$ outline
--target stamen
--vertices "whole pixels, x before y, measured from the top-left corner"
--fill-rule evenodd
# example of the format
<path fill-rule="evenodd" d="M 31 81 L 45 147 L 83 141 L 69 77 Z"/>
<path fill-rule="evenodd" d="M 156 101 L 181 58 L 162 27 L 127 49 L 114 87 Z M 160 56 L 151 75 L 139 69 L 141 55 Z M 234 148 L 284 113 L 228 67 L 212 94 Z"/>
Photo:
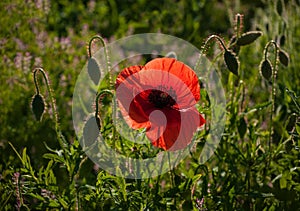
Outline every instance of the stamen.
<path fill-rule="evenodd" d="M 148 97 L 148 99 L 150 103 L 154 104 L 155 107 L 160 108 L 171 108 L 176 102 L 174 98 L 176 96 L 171 96 L 166 92 L 159 90 L 152 90 Z M 170 90 L 172 95 L 175 95 L 174 90 L 171 88 Z"/>

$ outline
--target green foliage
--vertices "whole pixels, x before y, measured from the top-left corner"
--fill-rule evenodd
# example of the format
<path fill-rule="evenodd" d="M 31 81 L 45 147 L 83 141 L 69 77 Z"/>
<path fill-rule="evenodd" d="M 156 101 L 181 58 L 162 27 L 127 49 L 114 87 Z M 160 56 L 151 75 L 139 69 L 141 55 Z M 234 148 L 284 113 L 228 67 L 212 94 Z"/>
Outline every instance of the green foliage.
<path fill-rule="evenodd" d="M 285 1 L 281 0 L 243 1 L 208 1 L 204 0 L 180 1 L 169 0 L 161 2 L 140 0 L 76 1 L 26 1 L 1 1 L 0 19 L 2 24 L 0 35 L 1 73 L 0 82 L 0 210 L 196 210 L 297 210 L 300 206 L 300 116 L 299 92 L 300 82 L 300 49 L 299 40 L 300 34 L 299 21 L 300 5 L 299 0 Z M 159 32 L 173 35 L 189 41 L 199 48 L 204 47 L 207 55 L 215 65 L 223 83 L 227 100 L 227 120 L 221 142 L 213 157 L 204 164 L 200 164 L 199 155 L 193 153 L 170 172 L 150 179 L 136 180 L 113 176 L 102 170 L 87 158 L 75 135 L 71 118 L 72 95 L 76 79 L 84 64 L 89 61 L 89 74 L 99 76 L 100 66 L 87 56 L 86 48 L 87 42 L 96 33 L 111 41 L 134 33 Z M 155 156 L 156 151 L 127 142 L 117 135 L 112 136 L 113 126 L 107 114 L 111 114 L 110 97 L 106 96 L 102 99 L 101 118 L 101 127 L 98 118 L 91 117 L 89 121 L 94 121 L 107 141 L 128 156 L 142 158 Z M 209 116 L 210 100 L 204 87 L 201 91 L 202 111 Z M 218 34 L 218 41 L 222 48 L 207 45 L 205 38 L 212 34 Z M 47 74 L 33 80 L 31 71 L 38 67 L 43 67 Z M 89 135 L 87 142 L 93 142 L 94 137 Z M 203 143 L 199 142 L 196 149 L 201 150 Z M 40 91 L 36 92 L 34 82 L 38 85 Z M 206 136 L 208 132 L 204 130 L 202 136 Z M 84 137 L 91 133 L 86 130 Z"/>

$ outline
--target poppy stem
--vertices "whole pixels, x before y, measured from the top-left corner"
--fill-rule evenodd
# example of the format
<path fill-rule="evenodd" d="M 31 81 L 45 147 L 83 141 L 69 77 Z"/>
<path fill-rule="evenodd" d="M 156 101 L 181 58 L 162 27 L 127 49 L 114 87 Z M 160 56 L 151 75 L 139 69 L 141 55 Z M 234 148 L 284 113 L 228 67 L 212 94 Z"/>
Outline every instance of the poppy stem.
<path fill-rule="evenodd" d="M 95 111 L 95 116 L 96 120 L 98 118 L 99 106 L 99 98 L 106 94 L 108 94 L 112 96 L 113 96 L 113 93 L 109 90 L 105 89 L 107 90 L 103 90 L 98 93 L 95 100 L 95 108 L 96 106 Z"/>
<path fill-rule="evenodd" d="M 46 84 L 47 91 L 48 91 L 52 109 L 53 109 L 53 118 L 55 122 L 55 128 L 59 143 L 63 149 L 64 148 L 67 146 L 67 143 L 63 136 L 59 125 L 59 121 L 58 114 L 54 97 L 53 98 L 53 93 L 52 89 L 50 85 L 50 82 L 45 71 L 41 68 L 35 68 L 33 71 L 34 82 L 36 89 L 37 94 L 41 93 L 40 92 L 37 80 L 37 73 L 39 72 L 42 74 Z"/>
<path fill-rule="evenodd" d="M 243 15 L 242 15 L 238 13 L 238 14 L 235 15 L 235 19 L 236 27 L 235 25 L 236 29 L 235 27 L 236 32 L 236 36 L 237 40 L 239 38 L 242 31 L 243 25 Z"/>
<path fill-rule="evenodd" d="M 223 48 L 223 49 L 227 50 L 226 45 L 225 47 L 225 42 L 220 36 L 216 35 L 212 35 L 208 37 L 203 46 L 203 49 L 206 49 L 207 46 L 210 41 L 214 39 L 218 41 L 221 45 Z"/>
<path fill-rule="evenodd" d="M 275 105 L 276 89 L 275 84 L 277 75 L 278 61 L 278 57 L 279 49 L 277 44 L 275 41 L 271 40 L 272 41 L 269 41 L 265 47 L 264 52 L 264 59 L 266 60 L 268 56 L 268 50 L 271 45 L 273 45 L 275 49 L 275 59 L 274 57 L 275 62 L 274 64 L 274 68 L 272 68 L 272 81 L 271 100 L 272 102 L 271 107 L 270 121 L 269 134 L 269 146 L 270 156 L 271 154 L 271 145 L 273 141 L 273 135 L 274 131 L 273 124 L 273 114 L 275 111 Z"/>
<path fill-rule="evenodd" d="M 171 169 L 170 174 L 172 187 L 174 188 L 175 186 L 175 175 L 174 170 L 171 164 L 170 154 L 168 151 L 167 156 L 168 154 L 169 169 Z"/>
<path fill-rule="evenodd" d="M 107 90 L 103 90 L 98 93 L 95 100 L 95 117 L 97 124 L 97 125 L 100 131 L 101 127 L 100 118 L 98 113 L 99 111 L 99 101 L 100 97 L 105 96 L 103 95 L 108 94 L 112 96 L 113 98 L 113 93 L 109 90 L 105 89 Z M 116 119 L 115 115 L 116 111 L 114 106 L 113 114 L 114 116 L 113 115 L 113 120 L 115 123 Z M 113 138 L 115 141 L 115 129 L 113 126 Z"/>

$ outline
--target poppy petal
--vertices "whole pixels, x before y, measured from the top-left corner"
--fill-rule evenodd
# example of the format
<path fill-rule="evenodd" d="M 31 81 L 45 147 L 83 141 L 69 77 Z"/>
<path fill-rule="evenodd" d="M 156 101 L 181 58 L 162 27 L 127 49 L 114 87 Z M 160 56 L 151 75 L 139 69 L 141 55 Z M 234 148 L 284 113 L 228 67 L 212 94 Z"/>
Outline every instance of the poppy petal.
<path fill-rule="evenodd" d="M 162 148 L 166 150 L 173 151 L 179 150 L 184 148 L 191 143 L 193 136 L 197 129 L 205 123 L 205 121 L 201 114 L 197 110 L 198 109 L 194 108 L 194 107 L 185 111 L 171 110 L 164 110 L 164 114 L 166 115 L 167 125 L 161 124 L 164 122 L 158 122 L 162 120 L 162 117 L 156 117 L 155 121 L 152 120 L 151 124 L 151 128 L 146 132 L 147 137 L 151 140 L 153 145 L 157 147 Z M 162 131 L 164 131 L 162 135 Z"/>
<path fill-rule="evenodd" d="M 135 73 L 139 72 L 143 67 L 144 66 L 137 65 L 135 66 L 131 66 L 123 69 L 117 77 L 116 82 L 116 88 L 123 82 L 124 82 L 126 78 L 127 78 Z"/>
<path fill-rule="evenodd" d="M 197 75 L 195 73 L 192 69 L 183 63 L 173 58 L 158 58 L 152 60 L 145 65 L 143 69 L 146 70 L 160 70 L 169 72 L 176 76 L 184 83 L 188 86 L 191 92 L 193 93 L 195 101 L 201 100 L 200 99 L 200 87 Z M 172 86 L 177 84 L 175 82 Z M 181 87 L 177 87 L 175 88 L 179 88 Z"/>
<path fill-rule="evenodd" d="M 134 129 L 146 128 L 146 135 L 153 145 L 162 149 L 172 151 L 182 149 L 191 143 L 194 134 L 198 127 L 202 126 L 206 121 L 194 106 L 200 98 L 200 87 L 197 76 L 192 69 L 183 63 L 171 58 L 158 58 L 149 62 L 144 66 L 133 66 L 123 69 L 116 79 L 116 95 L 120 110 L 127 124 Z M 163 94 L 166 93 L 167 97 Z"/>

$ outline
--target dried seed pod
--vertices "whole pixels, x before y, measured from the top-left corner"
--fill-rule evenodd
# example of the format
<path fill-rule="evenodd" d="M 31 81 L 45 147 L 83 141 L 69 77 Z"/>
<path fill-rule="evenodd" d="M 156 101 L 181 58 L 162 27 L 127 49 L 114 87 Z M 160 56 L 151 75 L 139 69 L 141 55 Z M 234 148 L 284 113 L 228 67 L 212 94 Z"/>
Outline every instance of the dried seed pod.
<path fill-rule="evenodd" d="M 284 51 L 281 49 L 279 51 L 279 59 L 280 63 L 284 65 L 284 66 L 288 66 L 289 62 L 289 57 L 288 53 Z"/>
<path fill-rule="evenodd" d="M 31 107 L 36 119 L 36 120 L 41 121 L 43 113 L 44 113 L 45 107 L 45 102 L 43 96 L 39 94 L 35 94 L 37 95 L 34 95 L 31 103 Z"/>
<path fill-rule="evenodd" d="M 93 81 L 95 85 L 98 85 L 101 75 L 100 67 L 99 66 L 97 62 L 94 58 L 89 58 L 88 63 L 88 73 L 92 81 Z"/>
<path fill-rule="evenodd" d="M 270 80 L 272 75 L 272 69 L 273 69 L 271 64 L 269 60 L 267 59 L 263 61 L 262 61 L 260 69 L 262 75 L 266 80 Z"/>
<path fill-rule="evenodd" d="M 262 35 L 262 32 L 260 31 L 251 31 L 247 32 L 241 35 L 241 37 L 239 37 L 237 41 L 237 45 L 242 46 L 250 44 L 256 40 L 256 39 Z"/>
<path fill-rule="evenodd" d="M 96 141 L 100 131 L 98 125 L 98 121 L 100 121 L 96 119 L 99 119 L 94 117 L 96 116 L 91 116 L 87 121 L 84 126 L 83 131 L 83 133 L 84 143 L 86 147 L 90 146 Z"/>
<path fill-rule="evenodd" d="M 225 49 L 224 58 L 226 64 L 230 72 L 231 72 L 236 75 L 238 75 L 238 65 L 239 67 L 238 61 L 234 54 L 232 52 Z"/>

